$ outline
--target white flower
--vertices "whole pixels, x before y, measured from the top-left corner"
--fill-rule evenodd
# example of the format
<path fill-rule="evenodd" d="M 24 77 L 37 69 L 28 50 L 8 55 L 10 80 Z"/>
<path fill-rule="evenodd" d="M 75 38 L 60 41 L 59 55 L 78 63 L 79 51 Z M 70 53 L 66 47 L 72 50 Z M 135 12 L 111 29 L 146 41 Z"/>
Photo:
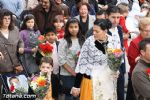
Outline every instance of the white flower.
<path fill-rule="evenodd" d="M 32 81 L 30 86 L 31 86 L 34 91 L 37 87 L 37 83 Z"/>

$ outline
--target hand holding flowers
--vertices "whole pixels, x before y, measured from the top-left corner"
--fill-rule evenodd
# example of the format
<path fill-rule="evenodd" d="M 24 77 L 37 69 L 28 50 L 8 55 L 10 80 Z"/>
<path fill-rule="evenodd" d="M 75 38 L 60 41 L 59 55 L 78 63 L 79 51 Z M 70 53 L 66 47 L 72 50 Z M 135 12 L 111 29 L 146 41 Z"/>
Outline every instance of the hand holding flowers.
<path fill-rule="evenodd" d="M 40 37 L 39 35 L 38 41 L 39 51 L 43 57 L 44 56 L 50 57 L 52 53 L 53 49 L 53 48 L 52 44 L 46 41 L 45 37 L 41 35 Z"/>
<path fill-rule="evenodd" d="M 30 85 L 34 92 L 37 96 L 39 98 L 43 99 L 45 97 L 50 84 L 46 77 L 44 76 L 37 76 L 33 77 L 30 81 Z"/>
<path fill-rule="evenodd" d="M 112 71 L 117 72 L 118 71 L 121 64 L 122 57 L 123 55 L 123 51 L 120 49 L 113 49 L 109 48 L 108 50 L 107 48 L 108 62 L 109 67 Z"/>

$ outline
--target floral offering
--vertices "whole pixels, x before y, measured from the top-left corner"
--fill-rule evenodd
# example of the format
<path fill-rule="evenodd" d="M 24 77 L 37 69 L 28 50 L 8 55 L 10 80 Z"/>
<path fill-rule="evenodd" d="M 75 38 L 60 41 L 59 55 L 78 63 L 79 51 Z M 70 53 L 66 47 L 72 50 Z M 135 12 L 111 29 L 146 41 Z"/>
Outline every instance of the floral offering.
<path fill-rule="evenodd" d="M 107 48 L 108 62 L 109 67 L 112 71 L 117 72 L 118 71 L 121 64 L 123 53 L 124 52 L 120 49 L 113 49 L 109 48 L 108 50 Z"/>
<path fill-rule="evenodd" d="M 41 35 L 41 37 L 40 35 L 38 39 L 39 43 L 38 45 L 39 47 L 39 51 L 43 57 L 44 56 L 50 57 L 52 53 L 53 49 L 53 48 L 52 44 L 46 41 L 45 42 L 45 37 Z"/>
<path fill-rule="evenodd" d="M 30 85 L 34 92 L 37 96 L 38 98 L 43 99 L 45 97 L 47 92 L 49 88 L 50 83 L 49 83 L 48 79 L 44 76 L 37 76 L 33 77 L 30 81 Z"/>

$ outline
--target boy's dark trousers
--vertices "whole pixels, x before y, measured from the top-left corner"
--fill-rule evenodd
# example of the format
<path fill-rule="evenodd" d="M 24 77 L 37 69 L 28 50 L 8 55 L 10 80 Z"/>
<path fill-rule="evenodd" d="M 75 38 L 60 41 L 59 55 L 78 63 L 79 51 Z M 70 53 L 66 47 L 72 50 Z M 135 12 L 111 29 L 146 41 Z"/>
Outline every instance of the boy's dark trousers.
<path fill-rule="evenodd" d="M 129 73 L 128 78 L 128 84 L 127 91 L 126 100 L 136 100 L 135 97 L 134 93 L 131 79 L 131 75 Z"/>
<path fill-rule="evenodd" d="M 56 100 L 58 100 L 59 92 L 61 87 L 60 86 L 60 82 L 59 75 L 55 74 L 52 74 L 52 80 L 51 78 L 52 86 L 52 97 Z"/>
<path fill-rule="evenodd" d="M 120 71 L 119 69 L 120 73 L 119 76 L 117 80 L 117 94 L 118 100 L 124 100 L 124 89 L 125 77 L 124 78 L 125 70 L 125 63 L 122 63 L 120 67 Z"/>

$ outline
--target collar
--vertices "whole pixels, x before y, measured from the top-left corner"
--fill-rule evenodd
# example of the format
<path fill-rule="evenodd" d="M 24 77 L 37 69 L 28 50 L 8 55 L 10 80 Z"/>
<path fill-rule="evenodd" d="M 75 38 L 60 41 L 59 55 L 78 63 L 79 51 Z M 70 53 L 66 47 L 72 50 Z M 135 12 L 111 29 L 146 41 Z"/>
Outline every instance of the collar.
<path fill-rule="evenodd" d="M 139 62 L 143 64 L 147 67 L 150 68 L 150 63 L 145 62 L 144 60 L 140 58 Z"/>

